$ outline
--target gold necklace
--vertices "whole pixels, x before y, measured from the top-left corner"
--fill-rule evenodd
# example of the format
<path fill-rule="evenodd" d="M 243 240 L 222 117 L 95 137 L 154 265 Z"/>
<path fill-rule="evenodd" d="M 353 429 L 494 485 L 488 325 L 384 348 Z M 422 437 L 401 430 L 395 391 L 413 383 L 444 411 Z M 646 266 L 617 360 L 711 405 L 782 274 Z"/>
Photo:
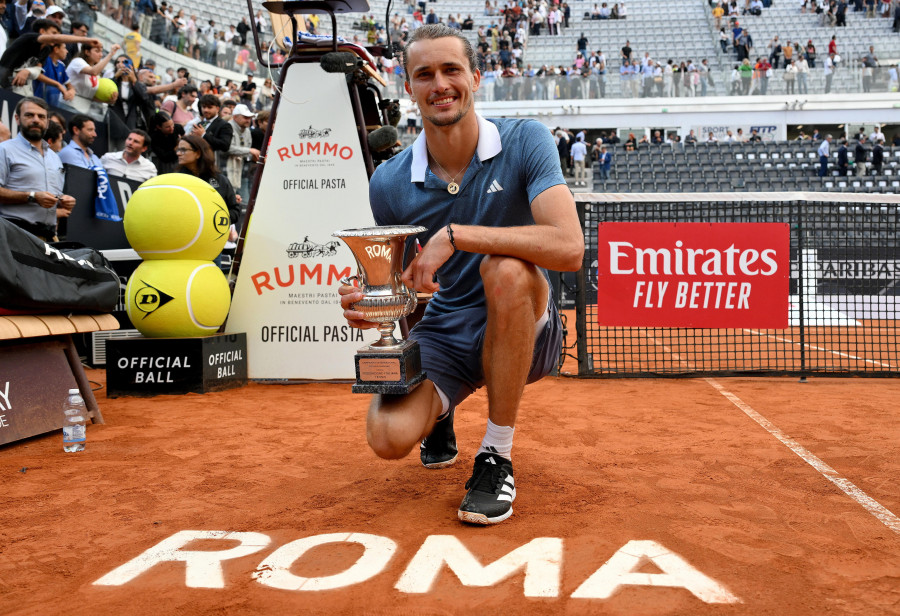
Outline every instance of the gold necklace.
<path fill-rule="evenodd" d="M 453 176 L 440 164 L 434 156 L 430 154 L 430 150 L 426 150 L 434 163 L 451 179 L 447 187 L 447 191 L 451 194 L 456 195 L 459 191 L 459 186 L 455 178 L 464 173 L 467 168 L 469 163 L 466 164 L 460 172 Z"/>

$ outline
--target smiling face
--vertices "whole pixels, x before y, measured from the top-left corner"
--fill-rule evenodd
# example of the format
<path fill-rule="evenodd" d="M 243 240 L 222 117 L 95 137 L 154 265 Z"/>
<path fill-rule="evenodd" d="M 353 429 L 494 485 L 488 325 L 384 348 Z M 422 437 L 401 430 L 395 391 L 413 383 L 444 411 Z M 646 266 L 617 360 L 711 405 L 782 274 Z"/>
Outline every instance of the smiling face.
<path fill-rule="evenodd" d="M 420 108 L 424 120 L 436 126 L 447 126 L 459 122 L 472 110 L 475 93 L 479 87 L 481 75 L 478 70 L 472 71 L 461 41 L 455 37 L 443 37 L 435 39 L 425 39 L 417 41 L 410 45 L 407 52 L 407 62 L 409 69 L 409 80 L 406 84 L 407 91 Z"/>

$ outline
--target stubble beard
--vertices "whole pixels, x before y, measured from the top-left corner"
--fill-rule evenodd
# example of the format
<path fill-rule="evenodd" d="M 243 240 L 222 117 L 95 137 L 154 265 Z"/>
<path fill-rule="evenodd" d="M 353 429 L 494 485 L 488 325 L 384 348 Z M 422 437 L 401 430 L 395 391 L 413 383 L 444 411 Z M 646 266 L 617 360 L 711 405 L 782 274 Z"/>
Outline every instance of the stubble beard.
<path fill-rule="evenodd" d="M 444 119 L 433 117 L 423 117 L 431 123 L 432 125 L 441 127 L 456 124 L 462 120 L 472 107 L 472 101 L 470 100 L 467 106 L 459 111 L 459 112 L 450 118 Z"/>

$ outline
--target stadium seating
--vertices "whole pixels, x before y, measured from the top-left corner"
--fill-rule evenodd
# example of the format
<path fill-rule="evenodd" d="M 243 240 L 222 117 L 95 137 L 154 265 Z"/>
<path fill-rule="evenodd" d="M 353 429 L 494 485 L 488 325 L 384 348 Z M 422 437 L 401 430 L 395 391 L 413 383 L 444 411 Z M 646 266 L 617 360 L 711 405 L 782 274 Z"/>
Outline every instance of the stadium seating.
<path fill-rule="evenodd" d="M 592 191 L 614 193 L 645 192 L 759 192 L 806 191 L 896 193 L 900 188 L 900 148 L 893 152 L 885 148 L 885 162 L 881 174 L 856 177 L 852 167 L 848 176 L 839 176 L 836 169 L 829 167 L 829 176 L 818 178 L 819 162 L 817 153 L 818 141 L 778 141 L 758 143 L 702 143 L 677 149 L 669 145 L 641 145 L 637 150 L 629 152 L 621 145 L 616 145 L 609 181 L 602 182 L 595 163 Z M 851 163 L 853 147 L 849 147 Z"/>

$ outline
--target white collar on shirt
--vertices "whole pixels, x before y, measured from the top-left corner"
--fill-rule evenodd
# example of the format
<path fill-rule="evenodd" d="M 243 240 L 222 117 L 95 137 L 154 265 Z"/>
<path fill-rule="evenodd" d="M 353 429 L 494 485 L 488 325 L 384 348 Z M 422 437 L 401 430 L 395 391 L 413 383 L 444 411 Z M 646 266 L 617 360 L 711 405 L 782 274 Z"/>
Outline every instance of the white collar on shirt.
<path fill-rule="evenodd" d="M 500 153 L 502 149 L 498 127 L 476 113 L 479 132 L 478 143 L 476 149 L 479 159 L 483 161 L 493 157 Z M 424 129 L 412 145 L 411 182 L 424 182 L 428 165 L 428 160 Z"/>

